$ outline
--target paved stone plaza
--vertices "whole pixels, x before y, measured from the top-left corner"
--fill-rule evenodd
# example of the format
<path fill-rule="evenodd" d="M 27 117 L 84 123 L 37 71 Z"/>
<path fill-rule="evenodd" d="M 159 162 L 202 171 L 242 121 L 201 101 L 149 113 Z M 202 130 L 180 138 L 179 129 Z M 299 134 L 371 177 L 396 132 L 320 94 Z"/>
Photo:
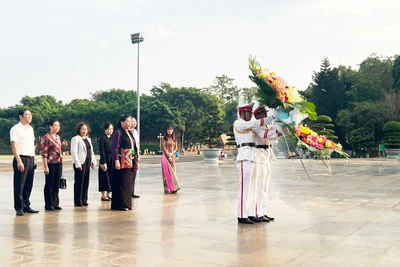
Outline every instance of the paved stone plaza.
<path fill-rule="evenodd" d="M 0 206 L 0 220 L 1 266 L 169 266 L 173 267 L 220 266 L 300 266 L 304 267 L 349 266 L 400 266 L 400 162 L 372 159 L 330 160 L 327 168 L 321 161 L 303 160 L 312 178 L 307 178 L 299 160 L 280 159 L 274 164 L 271 187 L 269 215 L 276 218 L 274 222 L 251 225 L 238 225 L 236 215 L 236 195 L 237 183 L 235 162 L 229 160 L 223 161 L 218 165 L 204 165 L 201 158 L 195 156 L 185 161 L 183 156 L 178 163 L 178 176 L 183 189 L 175 195 L 163 195 L 159 158 L 142 164 L 139 182 L 139 199 L 134 199 L 134 211 L 110 211 L 110 202 L 101 202 L 97 187 L 97 169 L 92 171 L 88 207 L 78 208 L 73 207 L 73 171 L 69 168 L 65 168 L 64 175 L 68 181 L 68 188 L 60 192 L 62 211 L 44 212 L 43 188 L 44 178 L 41 170 L 37 171 L 31 199 L 32 208 L 41 210 L 39 214 L 27 214 L 16 218 L 12 199 L 12 173 L 1 173 Z"/>

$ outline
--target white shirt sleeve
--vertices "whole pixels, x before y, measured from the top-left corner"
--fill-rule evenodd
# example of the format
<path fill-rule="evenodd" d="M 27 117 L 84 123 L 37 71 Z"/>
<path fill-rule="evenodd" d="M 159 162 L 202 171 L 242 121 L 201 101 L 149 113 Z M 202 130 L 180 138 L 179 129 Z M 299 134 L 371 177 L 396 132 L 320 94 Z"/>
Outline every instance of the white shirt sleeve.
<path fill-rule="evenodd" d="M 18 143 L 19 141 L 19 137 L 17 133 L 19 131 L 17 131 L 15 126 L 11 128 L 10 133 L 10 141 L 12 142 L 14 142 Z"/>

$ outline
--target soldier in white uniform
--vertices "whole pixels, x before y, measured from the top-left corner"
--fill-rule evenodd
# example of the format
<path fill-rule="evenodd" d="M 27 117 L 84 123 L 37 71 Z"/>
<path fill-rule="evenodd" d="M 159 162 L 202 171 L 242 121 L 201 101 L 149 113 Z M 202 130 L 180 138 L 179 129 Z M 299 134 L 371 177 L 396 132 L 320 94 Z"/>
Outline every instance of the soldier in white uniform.
<path fill-rule="evenodd" d="M 254 155 L 253 176 L 252 181 L 255 181 L 255 187 L 251 189 L 256 191 L 256 197 L 255 202 L 250 202 L 250 215 L 256 217 L 261 221 L 268 222 L 275 219 L 267 215 L 267 211 L 268 193 L 270 181 L 271 171 L 271 162 L 276 160 L 275 156 L 272 150 L 271 144 L 273 140 L 275 140 L 283 134 L 278 131 L 274 133 L 269 132 L 267 138 L 260 138 L 258 134 L 256 135 L 255 140 L 255 150 Z M 265 106 L 260 106 L 254 110 L 254 115 L 256 119 L 263 119 L 267 117 L 267 111 Z"/>
<path fill-rule="evenodd" d="M 236 157 L 239 182 L 238 193 L 238 201 L 237 210 L 239 223 L 253 224 L 253 221 L 248 218 L 249 214 L 249 199 L 256 199 L 255 191 L 251 190 L 250 189 L 252 181 L 252 167 L 254 159 L 254 137 L 255 133 L 252 129 L 260 129 L 261 131 L 256 132 L 266 139 L 268 132 L 264 130 L 264 125 L 271 121 L 271 118 L 266 118 L 259 120 L 252 119 L 252 110 L 254 103 L 250 104 L 246 104 L 238 107 L 240 118 L 235 121 L 233 126 L 236 143 L 239 148 L 237 158 Z M 271 132 L 277 132 L 273 129 L 270 129 Z"/>

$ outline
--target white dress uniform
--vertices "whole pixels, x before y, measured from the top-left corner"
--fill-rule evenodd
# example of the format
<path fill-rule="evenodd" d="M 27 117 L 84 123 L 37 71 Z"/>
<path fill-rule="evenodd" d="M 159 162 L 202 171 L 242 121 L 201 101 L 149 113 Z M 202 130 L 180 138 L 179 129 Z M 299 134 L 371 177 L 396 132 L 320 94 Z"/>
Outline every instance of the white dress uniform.
<path fill-rule="evenodd" d="M 267 133 L 263 130 L 265 125 L 271 121 L 271 118 L 263 118 L 265 119 L 257 120 L 253 119 L 248 121 L 241 119 L 236 120 L 233 125 L 235 138 L 237 144 L 239 148 L 237 158 L 236 157 L 239 182 L 238 180 L 238 192 L 237 197 L 238 201 L 237 206 L 237 210 L 238 218 L 248 218 L 249 214 L 249 199 L 256 199 L 255 191 L 250 190 L 251 185 L 254 156 L 254 134 L 261 134 L 263 138 Z M 253 131 L 253 129 L 260 129 L 260 131 Z"/>
<path fill-rule="evenodd" d="M 276 133 L 267 135 L 269 136 L 265 139 L 260 138 L 256 136 L 255 139 L 255 144 L 256 146 L 254 156 L 253 176 L 252 180 L 255 180 L 255 185 L 256 197 L 255 203 L 251 202 L 250 204 L 252 208 L 250 211 L 250 216 L 263 217 L 261 216 L 267 215 L 267 208 L 268 200 L 269 188 L 271 173 L 271 163 L 276 160 L 276 159 L 271 146 L 272 141 L 277 139 L 278 135 Z"/>

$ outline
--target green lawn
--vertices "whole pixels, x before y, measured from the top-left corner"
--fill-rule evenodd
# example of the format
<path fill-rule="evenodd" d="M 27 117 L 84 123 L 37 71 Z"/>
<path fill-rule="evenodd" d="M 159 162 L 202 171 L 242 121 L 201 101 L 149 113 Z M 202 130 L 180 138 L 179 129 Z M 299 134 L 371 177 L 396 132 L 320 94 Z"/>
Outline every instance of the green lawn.
<path fill-rule="evenodd" d="M 12 160 L 14 156 L 12 155 L 0 155 L 0 160 Z"/>

